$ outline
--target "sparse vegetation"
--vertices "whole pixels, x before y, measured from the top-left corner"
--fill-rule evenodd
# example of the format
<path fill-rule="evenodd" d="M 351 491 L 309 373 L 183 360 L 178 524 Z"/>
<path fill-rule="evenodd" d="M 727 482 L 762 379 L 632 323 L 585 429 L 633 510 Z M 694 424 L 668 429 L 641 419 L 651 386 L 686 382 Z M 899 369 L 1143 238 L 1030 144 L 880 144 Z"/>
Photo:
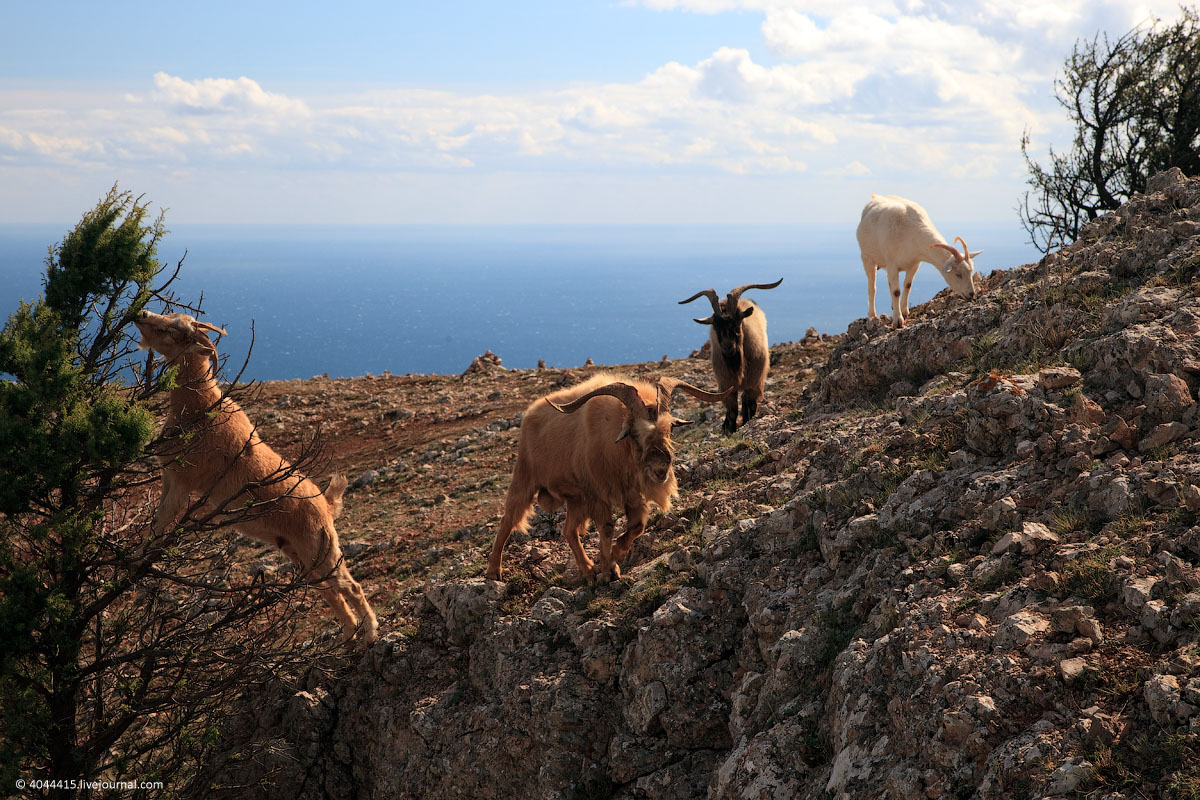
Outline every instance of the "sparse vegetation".
<path fill-rule="evenodd" d="M 1021 579 L 1021 571 L 1015 562 L 1006 560 L 988 573 L 974 586 L 977 590 L 984 593 L 993 591 L 1003 586 L 1012 585 Z"/>
<path fill-rule="evenodd" d="M 672 573 L 662 562 L 652 569 L 638 576 L 637 582 L 631 585 L 625 580 L 598 587 L 580 610 L 584 618 L 594 618 L 601 615 L 616 620 L 627 622 L 650 614 L 672 594 L 683 586 L 695 583 L 699 580 L 693 575 L 682 573 Z"/>
<path fill-rule="evenodd" d="M 1163 733 L 1155 731 L 1138 733 L 1113 745 L 1098 747 L 1088 755 L 1094 766 L 1094 776 L 1086 789 L 1124 793 L 1128 797 L 1148 800 L 1160 798 L 1171 800 L 1194 800 L 1200 796 L 1200 735 L 1180 732 Z"/>
<path fill-rule="evenodd" d="M 1062 570 L 1062 584 L 1064 596 L 1078 596 L 1096 602 L 1104 601 L 1114 597 L 1119 587 L 1118 578 L 1112 567 L 1111 560 L 1125 553 L 1121 546 L 1109 545 L 1087 556 L 1067 561 Z"/>
<path fill-rule="evenodd" d="M 1077 500 L 1073 500 L 1055 505 L 1051 512 L 1048 526 L 1051 531 L 1064 538 L 1090 530 L 1092 524 L 1090 515 L 1085 505 Z"/>

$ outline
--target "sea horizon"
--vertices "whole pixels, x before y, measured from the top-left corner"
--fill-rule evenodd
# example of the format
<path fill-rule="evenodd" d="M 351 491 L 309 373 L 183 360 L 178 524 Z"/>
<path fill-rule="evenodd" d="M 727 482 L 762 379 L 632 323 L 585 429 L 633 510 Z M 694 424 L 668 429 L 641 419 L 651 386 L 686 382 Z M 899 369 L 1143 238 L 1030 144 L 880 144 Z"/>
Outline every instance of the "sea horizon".
<path fill-rule="evenodd" d="M 809 328 L 833 335 L 867 313 L 866 283 L 852 224 L 740 224 L 318 225 L 172 224 L 157 251 L 167 275 L 184 259 L 174 291 L 183 301 L 202 302 L 203 318 L 229 330 L 219 345 L 232 376 L 246 360 L 253 325 L 253 348 L 242 379 L 267 380 L 393 374 L 458 374 L 489 349 L 509 368 L 581 366 L 589 357 L 597 364 L 639 363 L 687 356 L 707 340 L 707 328 L 692 321 L 712 312 L 704 297 L 682 307 L 678 301 L 711 287 L 722 296 L 735 285 L 785 280 L 778 289 L 747 292 L 766 312 L 771 343 L 799 340 Z M 47 247 L 60 241 L 72 226 L 0 224 L 0 300 L 6 316 L 40 295 Z M 948 222 L 938 227 L 947 237 L 963 236 L 974 250 L 985 250 L 975 263 L 980 274 L 1033 262 L 1040 256 L 1015 219 L 1012 223 Z M 913 285 L 911 306 L 925 301 L 947 287 L 935 268 L 924 264 Z M 879 275 L 876 304 L 879 313 L 890 313 L 885 277 Z"/>

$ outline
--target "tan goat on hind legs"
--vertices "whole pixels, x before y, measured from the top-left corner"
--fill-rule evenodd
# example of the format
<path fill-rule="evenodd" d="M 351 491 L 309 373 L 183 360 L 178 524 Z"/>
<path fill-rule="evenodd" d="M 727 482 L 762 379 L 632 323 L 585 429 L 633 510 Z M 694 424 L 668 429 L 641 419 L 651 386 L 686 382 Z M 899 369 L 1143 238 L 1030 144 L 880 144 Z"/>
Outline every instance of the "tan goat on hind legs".
<path fill-rule="evenodd" d="M 335 475 L 325 493 L 259 438 L 257 431 L 237 403 L 222 393 L 215 379 L 217 350 L 207 333 L 224 331 L 185 314 L 160 315 L 143 310 L 134 322 L 143 336 L 139 347 L 156 351 L 178 368 L 177 384 L 170 394 L 166 430 L 179 430 L 181 445 L 163 465 L 163 494 L 154 522 L 155 530 L 164 531 L 188 506 L 194 493 L 204 496 L 206 506 L 214 510 L 256 508 L 248 518 L 239 513 L 236 527 L 243 534 L 280 548 L 318 591 L 342 624 L 344 643 L 365 646 L 377 639 L 378 622 L 361 588 L 346 568 L 333 520 L 341 511 L 346 479 Z"/>
<path fill-rule="evenodd" d="M 634 540 L 644 531 L 652 502 L 666 512 L 677 492 L 673 466 L 672 427 L 688 423 L 672 416 L 668 406 L 672 392 L 679 389 L 707 403 L 723 400 L 728 392 L 710 393 L 673 378 L 660 378 L 655 384 L 601 373 L 576 386 L 540 398 L 526 409 L 521 426 L 517 460 L 487 569 L 487 578 L 500 580 L 503 550 L 513 530 L 527 531 L 527 518 L 535 502 L 544 510 L 552 511 L 566 504 L 566 517 L 562 533 L 585 580 L 605 582 L 620 577 L 619 563 L 627 556 Z M 599 539 L 599 565 L 595 564 L 584 551 L 580 539 L 590 519 L 595 523 Z M 626 532 L 614 541 L 613 507 L 625 510 Z"/>

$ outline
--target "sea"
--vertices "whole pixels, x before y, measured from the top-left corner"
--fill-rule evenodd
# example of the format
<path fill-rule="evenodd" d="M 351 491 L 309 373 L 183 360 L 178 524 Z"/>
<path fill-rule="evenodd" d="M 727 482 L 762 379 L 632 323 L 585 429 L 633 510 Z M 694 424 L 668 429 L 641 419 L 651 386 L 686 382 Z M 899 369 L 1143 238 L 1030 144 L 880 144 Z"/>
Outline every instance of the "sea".
<path fill-rule="evenodd" d="M 712 313 L 703 296 L 687 306 L 677 303 L 703 289 L 715 288 L 720 296 L 736 285 L 784 280 L 776 290 L 746 292 L 766 313 L 772 343 L 800 340 L 809 328 L 832 335 L 867 313 L 866 284 L 852 225 L 517 225 L 495 226 L 199 225 L 176 224 L 158 247 L 159 260 L 171 271 L 183 259 L 173 292 L 203 310 L 202 318 L 228 330 L 219 347 L 228 358 L 227 373 L 243 368 L 242 381 L 416 373 L 458 374 L 489 349 L 509 368 L 581 366 L 590 358 L 597 364 L 626 364 L 687 356 L 707 340 L 708 328 L 692 320 Z M 0 225 L 0 310 L 5 320 L 21 301 L 34 302 L 41 296 L 48 247 L 61 240 L 72 225 Z M 1035 261 L 1040 257 L 1015 218 L 1011 223 L 939 224 L 944 233 L 963 236 L 973 249 L 983 249 L 975 264 L 982 274 Z M 927 300 L 947 287 L 935 268 L 924 264 L 914 281 L 910 306 Z M 879 274 L 877 311 L 889 314 L 886 278 Z"/>

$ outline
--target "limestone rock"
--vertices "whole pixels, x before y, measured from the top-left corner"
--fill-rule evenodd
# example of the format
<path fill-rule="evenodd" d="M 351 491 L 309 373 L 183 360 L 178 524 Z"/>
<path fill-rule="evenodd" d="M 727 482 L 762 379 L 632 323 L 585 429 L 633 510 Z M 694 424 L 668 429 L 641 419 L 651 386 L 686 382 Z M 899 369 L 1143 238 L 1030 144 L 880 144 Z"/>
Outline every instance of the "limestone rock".
<path fill-rule="evenodd" d="M 1155 426 L 1139 443 L 1139 451 L 1145 453 L 1175 441 L 1186 435 L 1189 430 L 1188 426 L 1181 422 L 1170 422 Z"/>
<path fill-rule="evenodd" d="M 495 354 L 489 349 L 482 354 L 474 358 L 471 363 L 464 372 L 463 375 L 472 375 L 500 370 L 504 369 L 500 357 Z"/>
<path fill-rule="evenodd" d="M 1182 697 L 1178 680 L 1174 675 L 1155 675 L 1146 681 L 1143 693 L 1151 714 L 1155 721 L 1161 725 L 1168 725 L 1178 713 Z"/>
<path fill-rule="evenodd" d="M 1159 421 L 1177 420 L 1193 403 L 1192 394 L 1186 382 L 1174 374 L 1151 374 L 1146 377 L 1145 386 L 1145 402 L 1147 415 L 1152 419 Z"/>
<path fill-rule="evenodd" d="M 1196 237 L 1200 236 L 1200 179 L 1171 175 L 1085 228 L 1079 240 L 1033 263 L 979 277 L 981 294 L 969 302 L 944 289 L 897 331 L 882 320 L 857 320 L 842 334 L 775 346 L 771 381 L 759 417 L 731 438 L 719 435 L 720 411 L 679 398 L 671 408 L 694 423 L 675 434 L 679 497 L 669 512 L 654 514 L 623 565 L 623 580 L 601 587 L 582 585 L 559 541 L 564 512 L 545 512 L 509 547 L 509 584 L 478 579 L 515 451 L 520 417 L 488 410 L 498 399 L 576 382 L 584 373 L 503 370 L 486 357 L 477 372 L 430 391 L 424 405 L 365 396 L 351 419 L 376 402 L 391 434 L 411 436 L 433 419 L 454 424 L 453 432 L 400 447 L 360 503 L 412 492 L 414 508 L 384 516 L 355 508 L 365 579 L 385 633 L 367 653 L 339 659 L 336 672 L 282 679 L 229 722 L 211 781 L 259 797 L 347 797 L 668 800 L 796 797 L 1003 798 L 1020 795 L 1064 797 L 1096 790 L 1089 755 L 1144 734 L 1167 737 L 1200 731 L 1200 657 L 1194 643 L 1200 611 L 1200 447 L 1200 412 L 1188 386 L 1200 379 L 1200 312 L 1195 311 Z M 636 365 L 630 370 L 711 385 L 711 370 L 697 359 Z M 459 487 L 455 473 L 485 457 L 496 472 Z M 275 411 L 295 414 L 307 405 L 291 390 Z M 1073 365 L 1023 373 L 1029 363 Z M 390 543 L 405 561 L 382 561 Z M 464 507 L 483 509 L 466 525 Z"/>
<path fill-rule="evenodd" d="M 1044 389 L 1052 391 L 1061 389 L 1078 384 L 1081 380 L 1081 373 L 1073 367 L 1047 367 L 1038 372 L 1038 384 Z"/>
<path fill-rule="evenodd" d="M 997 651 L 1013 650 L 1022 648 L 1029 642 L 1031 638 L 1043 633 L 1049 629 L 1051 623 L 1043 615 L 1030 611 L 1020 611 L 1005 619 L 998 628 L 993 641 L 993 646 Z"/>
<path fill-rule="evenodd" d="M 460 643 L 469 642 L 491 625 L 497 614 L 497 604 L 503 595 L 503 586 L 496 582 L 477 579 L 461 583 L 432 583 L 426 591 L 426 597 L 441 616 L 447 627 L 451 640 Z"/>

